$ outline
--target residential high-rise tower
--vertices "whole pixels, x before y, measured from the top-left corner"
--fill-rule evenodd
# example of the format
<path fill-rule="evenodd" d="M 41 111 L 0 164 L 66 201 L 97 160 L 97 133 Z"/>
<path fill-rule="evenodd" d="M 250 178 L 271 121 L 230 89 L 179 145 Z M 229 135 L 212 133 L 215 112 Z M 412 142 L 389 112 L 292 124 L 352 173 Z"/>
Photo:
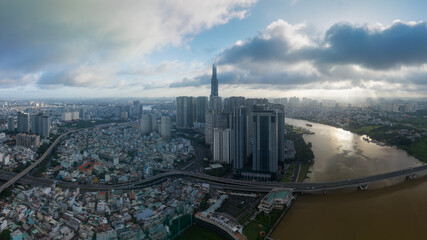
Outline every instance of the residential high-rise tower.
<path fill-rule="evenodd" d="M 217 69 L 215 64 L 213 64 L 212 69 L 211 87 L 211 92 L 210 97 L 213 97 L 218 96 L 218 84 L 217 73 Z"/>
<path fill-rule="evenodd" d="M 30 130 L 29 123 L 29 115 L 30 114 L 26 113 L 19 112 L 17 115 L 17 131 L 22 133 L 29 133 L 29 128 Z"/>

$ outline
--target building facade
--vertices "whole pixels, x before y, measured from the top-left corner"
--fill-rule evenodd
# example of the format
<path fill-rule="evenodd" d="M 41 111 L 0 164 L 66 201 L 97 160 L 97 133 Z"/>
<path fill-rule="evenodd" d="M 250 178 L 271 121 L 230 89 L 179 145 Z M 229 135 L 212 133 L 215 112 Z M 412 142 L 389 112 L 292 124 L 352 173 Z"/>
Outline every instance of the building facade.
<path fill-rule="evenodd" d="M 217 69 L 215 64 L 213 64 L 212 69 L 211 87 L 211 92 L 210 96 L 211 98 L 216 96 L 220 96 L 218 94 L 218 84 L 217 73 Z"/>
<path fill-rule="evenodd" d="M 213 148 L 213 158 L 214 162 L 218 162 L 226 164 L 230 164 L 231 162 L 230 152 L 231 134 L 231 130 L 229 129 L 223 129 L 215 128 L 213 132 L 214 137 Z"/>
<path fill-rule="evenodd" d="M 171 120 L 169 116 L 162 116 L 161 119 L 160 136 L 164 139 L 170 139 L 171 135 Z"/>
<path fill-rule="evenodd" d="M 32 115 L 31 118 L 32 123 L 31 126 L 31 132 L 44 138 L 49 137 L 50 125 L 49 116 L 42 113 L 38 113 L 40 114 Z"/>
<path fill-rule="evenodd" d="M 233 164 L 233 169 L 236 171 L 242 170 L 247 160 L 247 149 L 246 151 L 247 146 L 246 142 L 247 138 L 247 113 L 245 107 L 238 107 L 234 109 L 231 124 L 231 156 Z"/>
<path fill-rule="evenodd" d="M 19 112 L 17 116 L 17 131 L 23 133 L 29 133 L 30 127 L 30 118 L 28 113 L 25 113 Z"/>
<path fill-rule="evenodd" d="M 196 99 L 193 97 L 183 96 L 181 96 L 176 98 L 177 109 L 176 118 L 176 123 L 178 128 L 192 128 L 193 126 L 194 121 L 196 117 Z"/>
<path fill-rule="evenodd" d="M 273 173 L 277 173 L 278 169 L 279 155 L 283 156 L 283 140 L 280 139 L 284 136 L 283 127 L 279 125 L 284 123 L 278 119 L 284 116 L 279 113 L 280 110 L 264 107 L 266 106 L 254 106 L 254 111 L 249 115 L 249 119 L 252 123 L 253 141 L 253 145 L 252 170 L 257 171 L 263 171 Z M 282 151 L 282 155 L 278 153 Z M 282 145 L 279 145 L 281 141 Z"/>

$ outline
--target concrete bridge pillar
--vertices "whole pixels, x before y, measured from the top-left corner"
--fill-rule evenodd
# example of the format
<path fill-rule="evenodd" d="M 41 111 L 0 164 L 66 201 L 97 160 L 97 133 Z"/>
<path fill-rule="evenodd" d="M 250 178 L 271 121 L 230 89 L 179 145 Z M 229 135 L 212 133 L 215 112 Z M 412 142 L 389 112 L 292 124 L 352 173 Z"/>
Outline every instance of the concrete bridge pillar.
<path fill-rule="evenodd" d="M 364 184 L 366 185 L 359 185 L 359 189 L 363 191 L 368 189 L 369 184 Z"/>

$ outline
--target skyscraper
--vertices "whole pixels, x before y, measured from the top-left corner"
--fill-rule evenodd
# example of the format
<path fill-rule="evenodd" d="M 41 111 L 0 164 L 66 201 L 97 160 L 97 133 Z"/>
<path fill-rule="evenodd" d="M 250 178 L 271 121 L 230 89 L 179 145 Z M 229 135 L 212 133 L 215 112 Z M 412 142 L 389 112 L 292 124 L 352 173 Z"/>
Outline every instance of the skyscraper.
<path fill-rule="evenodd" d="M 232 97 L 226 98 L 224 101 L 224 110 L 231 113 L 233 112 L 235 107 L 241 106 L 245 106 L 245 97 L 238 96 L 234 96 Z"/>
<path fill-rule="evenodd" d="M 217 73 L 217 69 L 215 64 L 213 64 L 212 69 L 211 87 L 211 92 L 210 96 L 211 98 L 217 96 L 218 96 L 218 86 Z"/>
<path fill-rule="evenodd" d="M 42 137 L 49 137 L 49 126 L 50 128 L 49 121 L 49 116 L 42 113 L 38 113 L 40 114 L 32 115 L 31 116 L 31 132 Z"/>
<path fill-rule="evenodd" d="M 196 115 L 196 100 L 194 97 L 182 96 L 181 96 L 176 98 L 177 109 L 176 118 L 177 127 L 180 128 L 189 128 L 193 127 L 193 123 L 195 119 Z"/>
<path fill-rule="evenodd" d="M 131 107 L 131 116 L 135 118 L 139 118 L 141 117 L 142 109 L 142 105 L 138 99 L 137 101 L 133 101 L 133 105 Z"/>
<path fill-rule="evenodd" d="M 8 131 L 10 132 L 14 132 L 15 130 L 15 121 L 13 117 L 9 117 L 8 122 Z"/>
<path fill-rule="evenodd" d="M 230 123 L 230 114 L 226 112 L 222 111 L 209 111 L 206 113 L 205 134 L 205 142 L 210 145 L 212 145 L 214 140 L 213 137 L 213 130 L 214 128 L 218 128 L 223 129 L 230 128 L 231 124 Z"/>
<path fill-rule="evenodd" d="M 41 137 L 45 137 L 45 138 L 49 137 L 50 127 L 50 122 L 49 117 L 48 115 L 44 115 L 42 116 L 41 125 L 41 130 L 40 135 Z"/>
<path fill-rule="evenodd" d="M 160 132 L 160 136 L 164 139 L 169 139 L 171 136 L 171 120 L 169 116 L 162 116 L 161 119 Z"/>
<path fill-rule="evenodd" d="M 157 120 L 157 116 L 156 114 L 152 114 L 151 117 L 151 130 L 152 132 L 156 132 L 157 134 L 158 130 Z"/>
<path fill-rule="evenodd" d="M 278 137 L 278 157 L 279 161 L 284 161 L 284 149 L 285 139 L 284 135 L 285 129 L 284 131 L 285 123 L 285 106 L 282 104 L 274 104 L 270 106 L 270 109 L 273 109 L 277 111 L 278 121 L 277 120 L 279 134 Z"/>
<path fill-rule="evenodd" d="M 230 129 L 221 129 L 215 128 L 213 132 L 214 137 L 213 150 L 213 158 L 214 162 L 218 162 L 228 164 L 230 163 Z"/>
<path fill-rule="evenodd" d="M 140 126 L 143 133 L 150 133 L 152 129 L 152 118 L 151 116 L 147 114 L 143 114 L 141 118 Z"/>
<path fill-rule="evenodd" d="M 210 110 L 215 111 L 221 110 L 223 109 L 222 102 L 222 98 L 218 96 L 212 96 L 210 99 Z"/>
<path fill-rule="evenodd" d="M 79 112 L 79 116 L 81 120 L 85 120 L 86 119 L 85 114 L 85 112 L 83 108 L 84 107 L 80 108 Z"/>
<path fill-rule="evenodd" d="M 249 121 L 252 121 L 253 141 L 253 148 L 252 169 L 255 171 L 265 171 L 273 173 L 277 173 L 279 158 L 283 156 L 283 140 L 280 139 L 283 137 L 283 127 L 279 125 L 284 124 L 279 118 L 285 117 L 278 106 L 274 109 L 270 107 L 254 105 L 254 109 L 249 116 Z"/>
<path fill-rule="evenodd" d="M 209 101 L 207 96 L 202 96 L 201 97 L 197 97 L 196 102 L 196 121 L 199 123 L 205 123 L 205 117 L 208 110 Z"/>
<path fill-rule="evenodd" d="M 29 115 L 30 114 L 26 113 L 19 112 L 17 115 L 17 131 L 20 132 L 29 133 L 29 128 L 30 130 L 29 123 Z"/>
<path fill-rule="evenodd" d="M 233 112 L 231 124 L 231 156 L 233 163 L 233 170 L 237 171 L 241 170 L 244 166 L 246 162 L 247 158 L 247 153 L 246 149 L 247 145 L 246 143 L 247 133 L 247 120 L 246 115 L 247 117 L 246 108 L 244 107 L 236 107 Z"/>

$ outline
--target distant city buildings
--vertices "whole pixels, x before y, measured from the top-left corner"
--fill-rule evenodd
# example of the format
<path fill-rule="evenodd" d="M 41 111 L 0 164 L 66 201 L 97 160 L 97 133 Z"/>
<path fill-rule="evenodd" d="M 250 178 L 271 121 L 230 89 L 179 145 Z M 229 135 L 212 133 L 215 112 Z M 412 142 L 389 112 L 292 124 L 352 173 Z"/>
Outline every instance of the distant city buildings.
<path fill-rule="evenodd" d="M 152 114 L 151 117 L 151 131 L 154 132 L 158 133 L 157 115 L 156 114 Z"/>
<path fill-rule="evenodd" d="M 164 139 L 170 139 L 171 135 L 171 120 L 169 116 L 162 116 L 161 119 L 160 132 L 160 136 Z"/>
<path fill-rule="evenodd" d="M 73 112 L 64 112 L 62 115 L 61 120 L 65 122 L 79 121 L 79 112 L 75 111 Z"/>
<path fill-rule="evenodd" d="M 177 109 L 176 120 L 176 126 L 179 128 L 189 128 L 193 127 L 194 119 L 195 121 L 196 111 L 196 99 L 193 97 L 182 96 L 176 98 Z"/>
<path fill-rule="evenodd" d="M 137 119 L 139 119 L 141 117 L 142 111 L 142 104 L 137 100 L 138 101 L 133 101 L 133 103 L 130 110 L 131 114 L 131 116 Z"/>
<path fill-rule="evenodd" d="M 222 98 L 218 96 L 213 96 L 212 98 L 211 96 L 210 103 L 210 110 L 213 111 L 219 111 L 223 109 L 222 100 Z"/>
<path fill-rule="evenodd" d="M 17 132 L 24 133 L 29 133 L 30 131 L 30 118 L 28 113 L 24 113 L 20 112 L 17 115 Z"/>
<path fill-rule="evenodd" d="M 211 100 L 213 96 L 214 97 L 219 96 L 218 93 L 218 84 L 217 73 L 217 69 L 215 64 L 213 64 L 212 66 L 212 70 L 211 87 L 211 95 L 210 93 Z"/>
<path fill-rule="evenodd" d="M 23 146 L 27 148 L 37 147 L 37 149 L 40 145 L 40 136 L 34 135 L 28 135 L 24 133 L 21 133 L 16 135 L 16 144 L 19 146 Z"/>
<path fill-rule="evenodd" d="M 230 113 L 234 111 L 235 108 L 241 106 L 245 106 L 245 97 L 239 96 L 235 96 L 227 98 L 224 101 L 224 109 L 225 111 Z"/>
<path fill-rule="evenodd" d="M 14 132 L 15 130 L 15 119 L 13 117 L 9 117 L 8 120 L 8 131 L 10 132 Z"/>
<path fill-rule="evenodd" d="M 49 116 L 42 113 L 39 113 L 39 114 L 31 116 L 32 125 L 31 132 L 35 134 L 45 138 L 49 137 L 50 124 L 49 120 Z"/>
<path fill-rule="evenodd" d="M 196 102 L 196 121 L 199 123 L 205 123 L 206 121 L 205 119 L 207 111 L 208 111 L 209 107 L 209 101 L 208 97 L 204 96 L 200 96 L 202 97 L 197 97 Z"/>
<path fill-rule="evenodd" d="M 150 133 L 152 128 L 152 118 L 151 116 L 147 114 L 143 114 L 141 118 L 140 124 L 141 130 L 144 133 Z"/>

